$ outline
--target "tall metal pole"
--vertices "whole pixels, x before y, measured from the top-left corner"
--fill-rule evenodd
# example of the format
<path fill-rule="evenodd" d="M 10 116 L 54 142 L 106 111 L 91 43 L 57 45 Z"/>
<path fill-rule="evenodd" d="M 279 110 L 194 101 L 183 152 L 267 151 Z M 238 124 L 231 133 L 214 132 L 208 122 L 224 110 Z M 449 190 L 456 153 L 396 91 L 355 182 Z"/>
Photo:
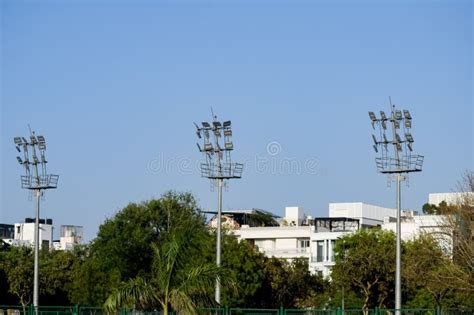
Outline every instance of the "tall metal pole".
<path fill-rule="evenodd" d="M 33 305 L 35 310 L 35 314 L 38 314 L 39 302 L 39 250 L 41 241 L 40 236 L 40 229 L 39 225 L 40 215 L 40 203 L 43 190 L 50 189 L 55 189 L 57 186 L 59 175 L 48 174 L 46 170 L 46 160 L 45 156 L 46 144 L 45 139 L 42 135 L 36 136 L 34 131 L 30 131 L 30 142 L 23 137 L 14 137 L 14 142 L 19 153 L 23 150 L 24 161 L 19 155 L 16 160 L 25 168 L 25 175 L 21 176 L 21 187 L 33 191 L 36 196 L 36 212 L 34 232 L 34 268 L 33 291 Z M 33 169 L 33 175 L 30 169 L 30 164 Z M 30 160 L 30 151 L 32 160 Z M 38 168 L 40 164 L 41 169 Z M 37 154 L 38 149 L 39 155 Z"/>
<path fill-rule="evenodd" d="M 388 118 L 383 111 L 380 111 L 380 118 L 377 118 L 374 112 L 369 112 L 369 116 L 372 122 L 372 128 L 378 126 L 380 133 L 379 137 L 372 134 L 374 144 L 373 146 L 376 153 L 381 149 L 381 156 L 376 158 L 376 163 L 378 171 L 389 175 L 391 180 L 396 176 L 397 189 L 396 194 L 396 215 L 397 219 L 396 224 L 396 260 L 395 283 L 395 311 L 396 315 L 400 315 L 402 303 L 401 292 L 401 181 L 406 179 L 403 173 L 421 172 L 424 156 L 420 155 L 412 154 L 414 139 L 410 132 L 412 125 L 412 117 L 408 110 L 397 110 L 389 97 L 391 108 L 391 114 Z M 392 135 L 392 139 L 387 139 L 385 132 L 387 128 L 387 123 L 391 123 Z M 393 146 L 394 157 L 389 154 L 388 145 Z M 405 131 L 405 139 L 401 138 L 397 131 Z"/>
<path fill-rule="evenodd" d="M 206 162 L 201 164 L 201 176 L 206 177 L 212 180 L 212 185 L 218 185 L 217 227 L 216 238 L 216 263 L 217 267 L 221 267 L 221 246 L 222 230 L 221 226 L 223 185 L 225 180 L 241 178 L 243 168 L 243 164 L 239 163 L 232 163 L 230 153 L 234 147 L 231 140 L 232 134 L 231 125 L 231 121 L 224 121 L 222 124 L 213 113 L 213 120 L 211 124 L 207 122 L 202 122 L 202 128 L 195 123 L 197 135 L 199 139 L 203 139 L 203 148 L 197 143 L 199 151 L 205 153 Z M 219 306 L 221 303 L 221 282 L 217 276 L 215 288 L 215 300 Z M 223 143 L 221 146 L 219 139 L 223 139 Z M 211 132 L 213 135 L 213 142 L 211 138 Z M 212 160 L 216 157 L 216 161 Z"/>
<path fill-rule="evenodd" d="M 401 185 L 402 175 L 399 173 L 397 173 L 397 213 L 396 236 L 396 266 L 395 289 L 395 309 L 396 315 L 400 315 L 401 303 Z"/>
<path fill-rule="evenodd" d="M 219 268 L 221 264 L 221 224 L 222 202 L 222 192 L 223 180 L 224 179 L 220 178 L 216 181 L 218 181 L 218 203 L 217 226 L 217 230 L 216 257 L 216 263 Z M 216 287 L 215 298 L 216 302 L 220 305 L 221 299 L 221 289 L 220 280 L 218 277 L 216 280 Z"/>
<path fill-rule="evenodd" d="M 39 232 L 39 228 L 40 206 L 40 200 L 41 192 L 40 188 L 35 190 L 36 196 L 36 211 L 35 228 L 34 241 L 35 245 L 34 252 L 34 283 L 33 300 L 33 304 L 35 309 L 35 313 L 38 314 L 39 298 L 39 245 L 40 241 Z"/>

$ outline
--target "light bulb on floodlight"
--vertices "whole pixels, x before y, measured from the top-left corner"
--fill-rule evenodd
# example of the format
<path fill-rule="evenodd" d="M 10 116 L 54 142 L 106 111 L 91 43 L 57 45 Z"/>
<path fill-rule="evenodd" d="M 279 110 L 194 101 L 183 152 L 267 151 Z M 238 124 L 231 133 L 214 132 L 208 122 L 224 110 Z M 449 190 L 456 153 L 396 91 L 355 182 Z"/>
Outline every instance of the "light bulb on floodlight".
<path fill-rule="evenodd" d="M 37 136 L 38 142 L 43 143 L 45 142 L 45 140 L 44 136 L 40 135 Z"/>
<path fill-rule="evenodd" d="M 413 136 L 409 133 L 405 133 L 405 137 L 408 142 L 414 142 Z"/>
<path fill-rule="evenodd" d="M 202 122 L 202 126 L 205 128 L 210 128 L 210 126 L 208 122 Z"/>
<path fill-rule="evenodd" d="M 395 118 L 398 120 L 402 119 L 402 112 L 400 110 L 396 110 L 395 113 Z"/>
<path fill-rule="evenodd" d="M 22 140 L 21 137 L 14 137 L 14 142 L 16 145 L 20 145 L 22 144 Z"/>
<path fill-rule="evenodd" d="M 229 120 L 230 121 L 225 121 L 223 124 L 224 127 L 226 128 L 231 126 L 231 121 Z"/>
<path fill-rule="evenodd" d="M 373 122 L 377 120 L 377 119 L 374 112 L 370 111 L 368 113 L 370 118 Z"/>
<path fill-rule="evenodd" d="M 401 141 L 402 143 L 401 138 L 398 133 L 395 133 L 396 141 L 397 143 L 401 143 Z"/>
<path fill-rule="evenodd" d="M 233 143 L 231 142 L 225 142 L 225 149 L 228 150 L 233 150 Z"/>
<path fill-rule="evenodd" d="M 412 126 L 411 120 L 409 119 L 405 119 L 405 128 L 410 129 Z"/>
<path fill-rule="evenodd" d="M 230 129 L 225 129 L 224 132 L 224 136 L 228 137 L 232 136 L 232 130 Z"/>
<path fill-rule="evenodd" d="M 404 116 L 406 119 L 411 120 L 412 118 L 410 112 L 407 110 L 403 110 Z"/>

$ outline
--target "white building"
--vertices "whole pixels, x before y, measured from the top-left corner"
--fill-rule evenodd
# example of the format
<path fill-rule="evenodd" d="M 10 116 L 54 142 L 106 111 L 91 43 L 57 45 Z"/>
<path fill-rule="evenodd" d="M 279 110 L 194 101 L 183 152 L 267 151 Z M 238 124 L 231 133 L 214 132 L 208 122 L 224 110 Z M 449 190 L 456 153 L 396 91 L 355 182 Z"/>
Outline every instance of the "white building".
<path fill-rule="evenodd" d="M 57 250 L 71 250 L 77 245 L 82 243 L 83 235 L 83 226 L 65 225 L 61 225 L 60 230 L 60 242 L 54 241 L 54 248 Z"/>
<path fill-rule="evenodd" d="M 435 239 L 447 255 L 452 255 L 452 231 L 450 231 L 446 223 L 447 219 L 445 215 L 417 215 L 413 216 L 406 216 L 402 218 L 400 226 L 401 230 L 401 239 L 405 241 L 412 240 L 422 235 L 430 235 Z M 396 232 L 396 221 L 387 219 L 385 223 L 382 225 L 382 229 Z"/>
<path fill-rule="evenodd" d="M 334 263 L 334 248 L 336 240 L 346 234 L 351 233 L 363 227 L 381 226 L 386 216 L 396 217 L 396 210 L 358 202 L 356 203 L 330 203 L 329 208 L 329 217 L 313 219 L 305 215 L 302 207 L 285 207 L 285 217 L 278 220 L 281 226 L 263 227 L 252 227 L 244 224 L 231 232 L 240 240 L 244 239 L 257 246 L 259 251 L 270 257 L 289 259 L 300 257 L 308 259 L 310 271 L 320 273 L 327 278 Z"/>
<path fill-rule="evenodd" d="M 34 246 L 34 245 L 35 218 L 26 218 L 24 223 L 18 223 L 14 224 L 14 234 L 13 245 L 17 245 Z M 39 219 L 39 238 L 41 247 L 46 248 L 50 248 L 53 243 L 53 223 L 52 219 Z"/>
<path fill-rule="evenodd" d="M 301 207 L 286 207 L 285 212 L 285 217 L 279 220 L 280 226 L 253 227 L 243 224 L 240 229 L 232 232 L 240 240 L 245 240 L 257 246 L 258 250 L 270 257 L 274 256 L 280 258 L 291 259 L 299 257 L 310 258 L 310 240 L 311 228 Z"/>
<path fill-rule="evenodd" d="M 329 277 L 331 270 L 335 263 L 334 249 L 336 240 L 347 234 L 353 233 L 361 228 L 373 227 L 382 225 L 385 217 L 396 217 L 396 209 L 386 208 L 360 202 L 354 202 L 350 203 L 329 203 L 329 217 L 325 218 L 315 218 L 314 225 L 311 235 L 311 259 L 309 263 L 310 270 L 321 274 L 325 277 Z"/>
<path fill-rule="evenodd" d="M 428 203 L 434 205 L 438 206 L 441 202 L 445 201 L 448 205 L 452 205 L 457 204 L 463 201 L 464 198 L 468 197 L 474 199 L 474 193 L 472 192 L 452 192 L 450 193 L 431 193 L 429 194 Z"/>

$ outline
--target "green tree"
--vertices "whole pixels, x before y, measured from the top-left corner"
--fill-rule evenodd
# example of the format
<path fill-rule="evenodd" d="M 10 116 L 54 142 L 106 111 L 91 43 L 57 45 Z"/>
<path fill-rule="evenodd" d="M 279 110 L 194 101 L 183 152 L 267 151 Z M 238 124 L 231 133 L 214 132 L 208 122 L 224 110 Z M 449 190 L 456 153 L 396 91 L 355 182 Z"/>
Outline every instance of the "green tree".
<path fill-rule="evenodd" d="M 159 244 L 153 246 L 153 261 L 150 275 L 139 276 L 124 283 L 110 295 L 105 304 L 105 308 L 112 312 L 116 312 L 120 307 L 127 307 L 139 310 L 162 309 L 163 314 L 167 315 L 170 307 L 179 312 L 183 312 L 187 314 L 194 314 L 197 306 L 211 305 L 213 301 L 212 294 L 209 294 L 209 289 L 214 287 L 216 279 L 219 278 L 222 284 L 228 284 L 230 280 L 225 270 L 212 263 L 201 263 L 195 259 L 195 250 L 199 250 L 199 243 L 195 242 L 196 230 L 204 227 L 188 219 L 184 219 L 179 226 L 170 227 Z"/>
<path fill-rule="evenodd" d="M 378 229 L 362 229 L 355 233 L 344 237 L 342 241 L 337 242 L 335 249 L 336 263 L 332 271 L 332 279 L 335 286 L 340 287 L 343 285 L 350 291 L 358 292 L 363 299 L 363 310 L 376 307 L 394 307 L 390 303 L 388 299 L 394 288 L 395 263 L 395 237 L 394 233 Z"/>
<path fill-rule="evenodd" d="M 261 253 L 257 251 L 255 247 L 244 240 L 239 242 L 234 236 L 224 235 L 223 239 L 222 254 L 222 266 L 228 270 L 230 276 L 236 284 L 237 289 L 231 288 L 223 288 L 222 293 L 222 305 L 231 305 L 235 307 L 259 307 L 261 301 L 257 296 L 259 291 L 262 287 L 262 283 L 265 278 L 265 256 Z M 213 240 L 211 248 L 213 254 L 210 257 L 209 262 L 214 261 L 215 256 L 214 252 L 215 248 L 215 243 Z"/>
<path fill-rule="evenodd" d="M 32 299 L 33 285 L 33 267 L 34 263 L 32 250 L 28 247 L 21 246 L 19 247 L 12 247 L 11 249 L 4 253 L 4 259 L 0 264 L 5 273 L 8 282 L 9 292 L 16 296 L 19 302 L 23 307 L 25 309 Z"/>
<path fill-rule="evenodd" d="M 138 204 L 132 203 L 128 205 L 113 217 L 105 221 L 99 228 L 98 234 L 89 247 L 82 255 L 73 269 L 74 282 L 71 287 L 70 296 L 72 302 L 93 305 L 101 305 L 112 292 L 123 282 L 141 276 L 150 275 L 154 252 L 151 244 L 160 244 L 163 234 L 173 226 L 182 223 L 184 217 L 191 222 L 198 222 L 202 227 L 192 233 L 209 235 L 204 226 L 204 220 L 198 211 L 196 203 L 192 195 L 188 193 L 178 193 L 170 191 L 162 195 L 160 199 L 155 199 Z M 195 259 L 200 261 L 204 259 L 196 249 L 193 253 Z"/>

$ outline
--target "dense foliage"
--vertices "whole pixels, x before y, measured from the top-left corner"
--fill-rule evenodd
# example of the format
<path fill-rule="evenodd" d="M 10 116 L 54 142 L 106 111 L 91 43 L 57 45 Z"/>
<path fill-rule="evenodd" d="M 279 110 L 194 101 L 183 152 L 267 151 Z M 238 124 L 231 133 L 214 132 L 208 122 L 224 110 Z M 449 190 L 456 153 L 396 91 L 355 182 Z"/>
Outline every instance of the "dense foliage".
<path fill-rule="evenodd" d="M 106 305 L 111 311 L 123 306 L 139 309 L 175 309 L 189 314 L 194 307 L 214 305 L 214 279 L 219 275 L 222 285 L 222 304 L 237 307 L 270 308 L 308 308 L 335 308 L 341 306 L 344 299 L 345 308 L 393 308 L 395 245 L 395 234 L 380 229 L 362 230 L 336 241 L 336 260 L 331 281 L 309 271 L 307 259 L 295 259 L 291 261 L 265 257 L 251 242 L 239 241 L 230 234 L 224 235 L 222 245 L 222 268 L 215 268 L 215 232 L 208 229 L 194 199 L 190 194 L 170 192 L 158 199 L 136 204 L 130 204 L 100 226 L 97 238 L 87 245 L 77 247 L 72 251 L 42 251 L 40 258 L 40 304 L 45 305 L 64 305 L 77 304 L 95 306 Z M 455 215 L 453 221 L 446 224 L 456 234 L 452 257 L 446 254 L 436 241 L 427 236 L 402 243 L 402 290 L 404 307 L 474 307 L 472 283 L 472 225 L 466 224 L 472 213 L 472 200 L 455 207 L 443 206 L 443 210 Z M 0 246 L 0 304 L 29 305 L 32 299 L 33 254 L 30 248 Z"/>

